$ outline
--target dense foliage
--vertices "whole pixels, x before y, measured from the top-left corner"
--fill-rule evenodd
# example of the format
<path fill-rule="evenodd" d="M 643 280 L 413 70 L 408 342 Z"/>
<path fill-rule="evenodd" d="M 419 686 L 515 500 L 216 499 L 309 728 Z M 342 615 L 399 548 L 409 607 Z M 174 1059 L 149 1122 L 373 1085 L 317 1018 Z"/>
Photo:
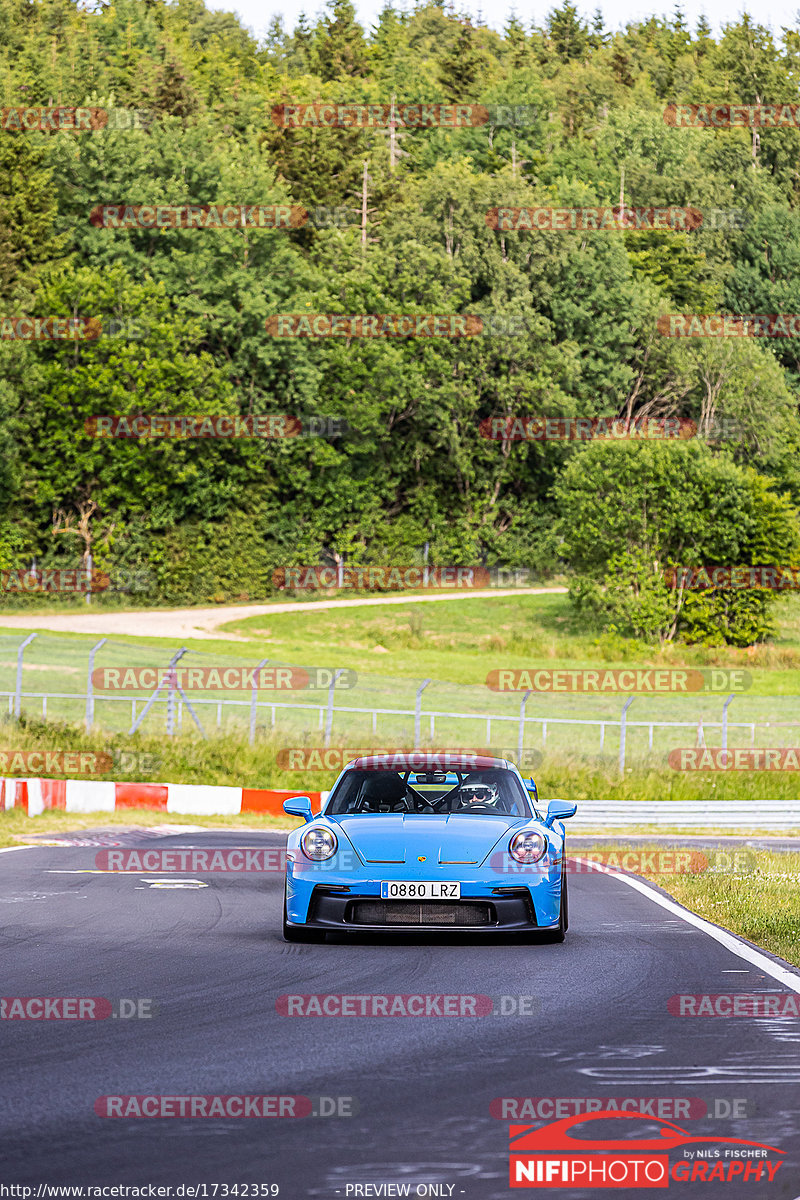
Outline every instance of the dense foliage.
<path fill-rule="evenodd" d="M 780 505 L 781 533 L 758 548 L 773 555 L 786 546 L 800 496 L 797 339 L 665 339 L 657 319 L 670 312 L 800 312 L 800 129 L 674 129 L 662 115 L 672 103 L 792 103 L 800 100 L 800 33 L 785 29 L 780 40 L 745 16 L 714 38 L 703 20 L 692 33 L 681 16 L 637 22 L 612 35 L 565 3 L 539 29 L 511 19 L 502 34 L 433 3 L 405 12 L 387 5 L 373 29 L 360 29 L 348 0 L 333 0 L 325 16 L 287 33 L 277 18 L 260 44 L 228 13 L 208 11 L 200 0 L 99 0 L 90 8 L 68 0 L 0 0 L 2 106 L 91 105 L 148 110 L 140 129 L 89 132 L 0 132 L 0 289 L 3 314 L 114 319 L 121 335 L 90 341 L 0 341 L 3 523 L 0 564 L 73 562 L 90 547 L 98 567 L 143 568 L 155 597 L 172 602 L 269 594 L 273 568 L 291 562 L 416 562 L 426 541 L 434 563 L 526 565 L 543 572 L 567 563 L 585 571 L 564 515 L 579 512 L 600 558 L 584 578 L 638 593 L 645 544 L 619 545 L 588 498 L 584 473 L 600 471 L 606 451 L 620 477 L 664 476 L 663 504 L 683 490 L 703 504 L 719 485 L 730 504 L 711 504 L 696 543 L 685 528 L 681 549 L 694 563 L 713 551 L 749 563 L 755 509 Z M 345 420 L 345 435 L 283 440 L 100 440 L 85 432 L 86 419 L 103 414 L 324 414 Z M 519 318 L 522 334 L 458 339 L 282 339 L 268 336 L 264 323 L 275 313 L 484 313 Z M 407 102 L 525 106 L 525 123 L 430 129 L 283 128 L 270 116 L 274 106 L 293 102 L 388 103 Z M 511 206 L 611 206 L 685 206 L 736 214 L 689 231 L 517 232 L 491 229 L 486 210 Z M 691 418 L 704 436 L 678 462 L 672 445 L 628 441 L 586 449 L 571 441 L 489 439 L 480 430 L 487 418 Z M 296 229 L 106 229 L 89 220 L 96 204 L 302 205 L 314 220 Z M 689 636 L 756 639 L 769 627 L 763 611 L 733 620 L 726 600 L 722 619 L 704 609 L 677 627 Z M 621 600 L 614 619 L 620 627 L 663 637 L 675 623 L 657 595 L 643 621 Z"/>
<path fill-rule="evenodd" d="M 795 513 L 787 499 L 775 495 L 762 475 L 712 454 L 702 442 L 642 443 L 633 454 L 629 445 L 600 440 L 572 459 L 557 483 L 563 538 L 561 553 L 574 571 L 570 594 L 580 610 L 598 615 L 610 630 L 664 643 L 679 633 L 691 641 L 749 646 L 773 633 L 771 608 L 774 594 L 791 574 L 787 572 L 770 581 L 762 571 L 752 574 L 757 587 L 710 587 L 713 577 L 709 564 L 796 563 L 800 544 Z"/>

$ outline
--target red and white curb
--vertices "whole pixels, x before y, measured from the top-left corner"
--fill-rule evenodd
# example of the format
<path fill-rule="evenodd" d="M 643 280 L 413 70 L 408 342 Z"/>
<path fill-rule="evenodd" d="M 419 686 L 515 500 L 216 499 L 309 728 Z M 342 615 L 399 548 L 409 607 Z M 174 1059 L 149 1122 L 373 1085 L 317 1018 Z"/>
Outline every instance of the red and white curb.
<path fill-rule="evenodd" d="M 170 783 L 119 783 L 110 781 L 54 780 L 35 778 L 0 778 L 0 811 L 21 807 L 31 818 L 51 808 L 76 813 L 89 813 L 139 809 L 191 815 L 234 815 L 250 811 L 283 816 L 283 801 L 297 795 L 308 795 L 316 812 L 328 796 L 328 792 L 276 789 L 259 789 L 223 786 L 190 785 Z"/>

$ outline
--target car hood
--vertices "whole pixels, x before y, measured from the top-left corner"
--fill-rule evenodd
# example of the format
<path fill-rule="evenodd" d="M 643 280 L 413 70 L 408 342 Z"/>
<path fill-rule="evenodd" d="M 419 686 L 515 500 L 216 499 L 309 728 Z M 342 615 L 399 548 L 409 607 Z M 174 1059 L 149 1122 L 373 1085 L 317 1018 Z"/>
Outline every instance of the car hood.
<path fill-rule="evenodd" d="M 464 863 L 473 865 L 482 862 L 498 842 L 510 829 L 525 826 L 531 819 L 526 817 L 454 814 L 449 815 L 381 814 L 360 814 L 336 819 L 355 849 L 366 862 L 416 863 L 421 856 L 430 864 Z"/>

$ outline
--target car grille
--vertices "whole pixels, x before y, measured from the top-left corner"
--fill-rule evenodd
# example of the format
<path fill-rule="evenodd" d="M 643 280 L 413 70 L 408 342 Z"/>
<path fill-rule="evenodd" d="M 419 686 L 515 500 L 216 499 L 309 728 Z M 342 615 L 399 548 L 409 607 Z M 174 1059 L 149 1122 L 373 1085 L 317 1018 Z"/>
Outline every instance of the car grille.
<path fill-rule="evenodd" d="M 461 927 L 483 926 L 496 923 L 496 916 L 493 905 L 486 903 L 439 902 L 425 902 L 417 903 L 406 901 L 363 900 L 353 902 L 348 919 L 352 924 L 369 925 L 397 925 L 408 926 L 447 925 Z"/>

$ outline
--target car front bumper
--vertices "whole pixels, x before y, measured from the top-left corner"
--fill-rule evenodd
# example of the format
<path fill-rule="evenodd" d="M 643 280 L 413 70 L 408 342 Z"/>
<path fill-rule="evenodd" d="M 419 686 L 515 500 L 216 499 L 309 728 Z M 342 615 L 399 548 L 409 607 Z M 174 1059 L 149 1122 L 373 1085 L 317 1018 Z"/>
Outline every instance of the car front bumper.
<path fill-rule="evenodd" d="M 286 880 L 287 916 L 291 925 L 331 931 L 460 931 L 472 933 L 497 933 L 554 928 L 559 920 L 561 889 L 561 863 L 525 882 L 500 874 L 470 879 L 459 876 L 461 897 L 460 901 L 441 901 L 381 900 L 381 880 L 400 876 L 400 871 L 387 871 L 378 879 L 354 879 L 352 875 L 303 870 L 296 875 L 290 862 Z M 456 872 L 441 872 L 440 877 L 456 878 Z"/>

